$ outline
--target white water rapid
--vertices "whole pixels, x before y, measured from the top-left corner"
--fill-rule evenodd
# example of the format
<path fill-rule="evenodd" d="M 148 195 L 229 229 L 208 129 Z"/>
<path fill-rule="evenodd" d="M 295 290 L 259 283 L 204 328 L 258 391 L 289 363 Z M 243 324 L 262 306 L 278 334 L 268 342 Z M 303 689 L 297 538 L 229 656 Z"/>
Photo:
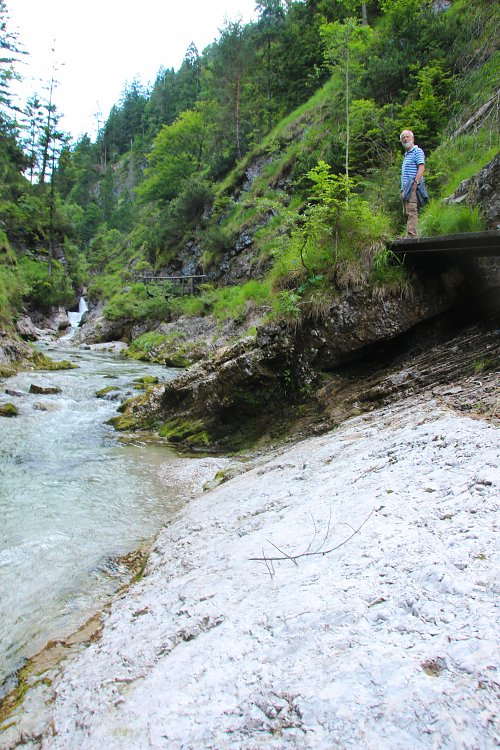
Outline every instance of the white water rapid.
<path fill-rule="evenodd" d="M 122 582 L 128 573 L 116 561 L 116 557 L 130 552 L 155 535 L 162 525 L 181 505 L 173 490 L 159 482 L 158 469 L 179 458 L 168 447 L 135 438 L 126 439 L 104 422 L 114 415 L 121 398 L 137 393 L 132 380 L 146 374 L 158 375 L 164 382 L 177 374 L 163 367 L 152 367 L 111 354 L 60 348 L 48 353 L 55 359 L 71 359 L 80 368 L 66 371 L 22 373 L 1 382 L 0 402 L 13 402 L 19 410 L 19 417 L 2 419 L 0 435 L 0 696 L 2 682 L 20 666 L 25 658 L 37 652 L 51 638 L 60 637 L 79 627 Z M 42 395 L 30 394 L 31 383 L 60 387 L 61 393 Z M 113 386 L 120 400 L 97 398 L 95 393 L 106 386 Z"/>

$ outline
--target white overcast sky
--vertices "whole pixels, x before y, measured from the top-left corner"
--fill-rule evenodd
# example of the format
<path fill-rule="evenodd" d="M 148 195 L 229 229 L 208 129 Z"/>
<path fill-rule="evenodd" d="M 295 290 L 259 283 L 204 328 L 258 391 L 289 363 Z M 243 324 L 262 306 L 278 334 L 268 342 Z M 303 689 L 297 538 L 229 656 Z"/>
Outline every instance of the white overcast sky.
<path fill-rule="evenodd" d="M 145 84 L 153 83 L 160 66 L 178 70 L 190 43 L 194 42 L 200 52 L 217 37 L 226 20 L 242 20 L 244 24 L 255 18 L 255 0 L 84 0 L 7 0 L 10 30 L 18 33 L 18 41 L 29 54 L 25 64 L 17 66 L 25 79 L 22 90 L 24 98 L 33 91 L 42 92 L 43 82 L 49 81 L 54 60 L 58 65 L 55 101 L 58 111 L 64 115 L 60 125 L 76 139 L 84 133 L 95 136 L 98 112 L 106 119 L 112 106 L 118 102 L 125 84 L 137 77 Z"/>

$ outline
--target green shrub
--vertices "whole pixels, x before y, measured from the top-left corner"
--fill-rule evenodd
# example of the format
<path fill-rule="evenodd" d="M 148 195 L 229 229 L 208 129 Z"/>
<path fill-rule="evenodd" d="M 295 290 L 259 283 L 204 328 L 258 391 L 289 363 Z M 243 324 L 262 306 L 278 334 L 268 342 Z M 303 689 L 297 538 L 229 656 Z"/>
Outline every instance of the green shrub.
<path fill-rule="evenodd" d="M 270 277 L 275 288 L 300 288 L 304 282 L 323 275 L 342 289 L 365 282 L 370 269 L 367 260 L 370 249 L 391 235 L 391 221 L 385 214 L 374 210 L 358 195 L 352 192 L 347 184 L 345 176 L 332 174 L 329 165 L 320 161 L 318 166 L 307 174 L 312 183 L 309 201 L 304 211 L 287 211 L 284 222 L 289 231 L 278 237 L 274 251 L 275 262 Z"/>
<path fill-rule="evenodd" d="M 128 350 L 128 354 L 133 357 L 139 359 L 149 359 L 154 358 L 156 351 L 166 342 L 167 338 L 165 335 L 157 331 L 152 331 L 142 334 L 131 342 Z"/>
<path fill-rule="evenodd" d="M 139 321 L 147 318 L 155 320 L 168 320 L 170 313 L 170 305 L 167 299 L 160 297 L 149 297 L 144 284 L 134 284 L 125 291 L 119 292 L 113 295 L 104 308 L 104 313 L 107 318 L 111 320 L 117 320 L 124 319 L 130 321 Z"/>
<path fill-rule="evenodd" d="M 23 297 L 27 292 L 28 288 L 26 282 L 19 273 L 16 256 L 10 246 L 5 233 L 0 228 L 0 319 L 3 324 L 10 322 L 14 316 L 15 310 L 19 308 Z"/>
<path fill-rule="evenodd" d="M 58 261 L 53 260 L 51 273 L 49 276 L 47 262 L 39 261 L 24 256 L 18 264 L 20 276 L 23 281 L 23 297 L 33 305 L 43 310 L 47 310 L 52 306 L 61 306 L 70 307 L 75 303 L 75 294 L 64 268 Z"/>
<path fill-rule="evenodd" d="M 276 295 L 272 312 L 273 317 L 282 318 L 286 320 L 294 322 L 298 320 L 301 314 L 300 305 L 301 299 L 300 295 L 295 292 L 289 290 L 285 290 L 280 292 Z"/>

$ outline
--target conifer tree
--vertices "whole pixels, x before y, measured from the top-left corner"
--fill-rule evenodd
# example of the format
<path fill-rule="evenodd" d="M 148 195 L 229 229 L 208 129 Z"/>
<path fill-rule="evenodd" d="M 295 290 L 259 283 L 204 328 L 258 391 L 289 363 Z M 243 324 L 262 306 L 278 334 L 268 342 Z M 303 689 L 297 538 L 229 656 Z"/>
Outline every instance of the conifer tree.
<path fill-rule="evenodd" d="M 18 79 L 19 75 L 15 69 L 15 65 L 23 55 L 28 54 L 21 47 L 18 41 L 18 34 L 9 30 L 9 23 L 10 21 L 5 0 L 0 0 L 0 110 L 4 115 L 17 107 L 13 103 L 10 87 L 10 82 L 14 79 Z"/>

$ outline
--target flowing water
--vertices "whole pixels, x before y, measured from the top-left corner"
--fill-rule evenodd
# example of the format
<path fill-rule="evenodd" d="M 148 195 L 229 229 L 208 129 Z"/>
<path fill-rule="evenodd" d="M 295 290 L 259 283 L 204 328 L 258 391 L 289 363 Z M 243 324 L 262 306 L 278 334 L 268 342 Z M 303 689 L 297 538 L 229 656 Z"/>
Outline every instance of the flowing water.
<path fill-rule="evenodd" d="M 33 372 L 20 374 L 3 382 L 0 394 L 0 402 L 13 402 L 19 410 L 19 416 L 0 421 L 0 684 L 17 669 L 25 658 L 37 652 L 50 638 L 59 637 L 77 628 L 123 582 L 126 571 L 116 563 L 116 557 L 127 553 L 154 536 L 164 522 L 180 508 L 181 500 L 158 479 L 158 469 L 176 458 L 172 450 L 161 444 L 152 445 L 139 439 L 127 440 L 104 422 L 115 414 L 119 402 L 96 397 L 96 392 L 106 386 L 116 386 L 120 399 L 136 393 L 132 380 L 146 374 L 157 375 L 163 382 L 175 376 L 175 370 L 144 365 L 113 354 L 71 349 L 67 351 L 58 348 L 48 352 L 54 359 L 69 359 L 79 365 L 78 369 L 55 372 Z M 31 383 L 61 387 L 61 392 L 53 395 L 36 395 L 29 392 Z M 18 391 L 19 395 L 6 395 L 5 388 Z"/>

